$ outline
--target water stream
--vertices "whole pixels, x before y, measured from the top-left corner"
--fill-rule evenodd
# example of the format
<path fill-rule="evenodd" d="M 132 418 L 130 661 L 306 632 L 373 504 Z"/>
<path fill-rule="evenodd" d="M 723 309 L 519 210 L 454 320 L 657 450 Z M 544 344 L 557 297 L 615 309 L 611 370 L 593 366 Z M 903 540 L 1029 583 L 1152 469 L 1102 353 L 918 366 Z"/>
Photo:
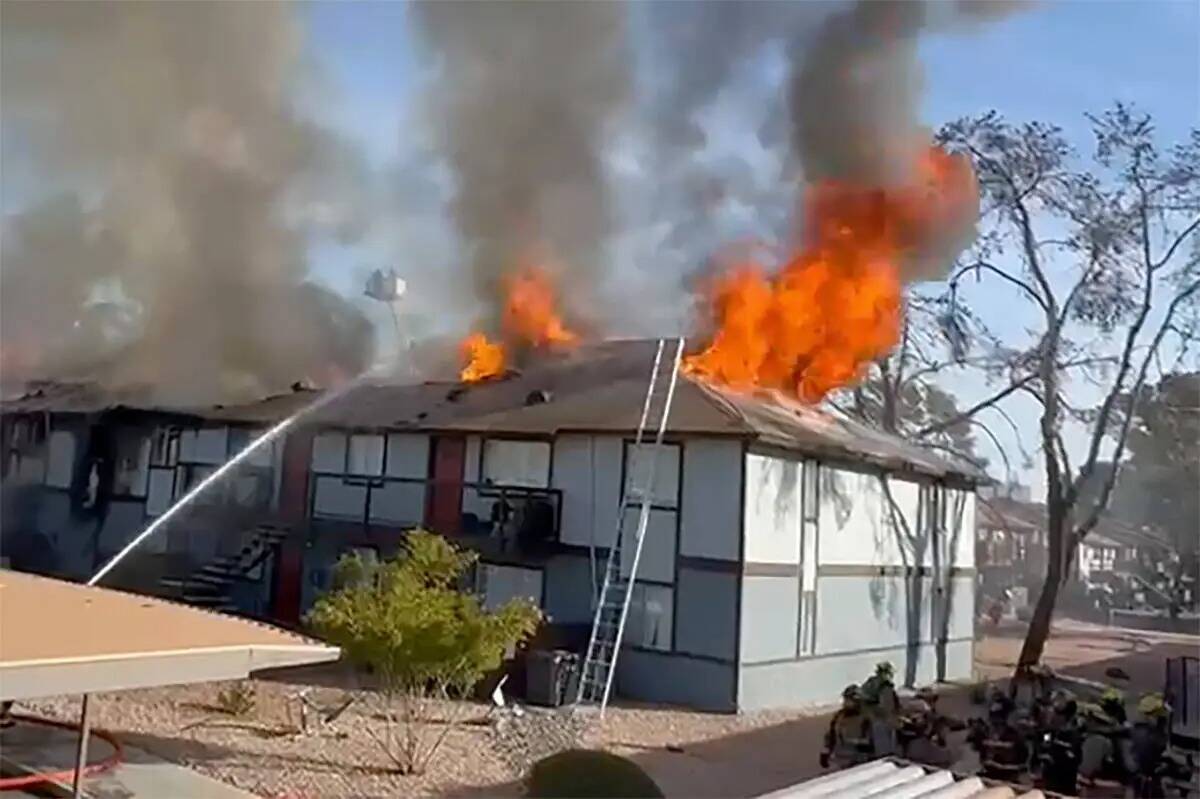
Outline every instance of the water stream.
<path fill-rule="evenodd" d="M 352 380 L 334 389 L 328 390 L 308 405 L 300 409 L 278 423 L 253 440 L 243 449 L 196 485 L 129 542 L 88 580 L 87 585 L 96 585 L 126 557 L 142 543 L 189 505 L 211 485 L 218 481 L 263 446 L 277 438 L 299 420 L 338 399 L 373 376 L 374 372 L 365 372 Z"/>

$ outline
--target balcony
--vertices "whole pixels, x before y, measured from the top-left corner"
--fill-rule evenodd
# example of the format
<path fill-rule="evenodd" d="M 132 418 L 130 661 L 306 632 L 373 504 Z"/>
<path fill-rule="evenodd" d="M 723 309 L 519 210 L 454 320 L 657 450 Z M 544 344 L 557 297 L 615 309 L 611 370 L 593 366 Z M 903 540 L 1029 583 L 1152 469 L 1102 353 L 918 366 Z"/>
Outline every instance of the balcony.
<path fill-rule="evenodd" d="M 358 476 L 313 471 L 310 484 L 309 515 L 316 528 L 336 525 L 341 530 L 350 522 L 368 539 L 397 537 L 406 530 L 422 526 L 446 536 L 492 560 L 522 562 L 547 556 L 558 549 L 562 502 L 561 490 L 513 485 L 382 476 Z"/>

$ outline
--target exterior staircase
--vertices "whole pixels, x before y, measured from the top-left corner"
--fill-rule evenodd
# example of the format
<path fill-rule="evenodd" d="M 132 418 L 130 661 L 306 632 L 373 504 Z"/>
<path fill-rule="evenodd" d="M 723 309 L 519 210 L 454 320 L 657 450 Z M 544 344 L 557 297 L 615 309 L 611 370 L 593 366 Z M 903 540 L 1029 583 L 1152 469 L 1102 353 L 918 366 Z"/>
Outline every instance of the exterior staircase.
<path fill-rule="evenodd" d="M 239 609 L 232 596 L 232 586 L 273 555 L 278 545 L 292 533 L 289 528 L 273 524 L 258 524 L 244 539 L 243 546 L 238 553 L 220 556 L 205 564 L 184 577 L 165 577 L 160 580 L 160 585 L 168 596 L 192 605 L 222 612 L 237 613 Z"/>

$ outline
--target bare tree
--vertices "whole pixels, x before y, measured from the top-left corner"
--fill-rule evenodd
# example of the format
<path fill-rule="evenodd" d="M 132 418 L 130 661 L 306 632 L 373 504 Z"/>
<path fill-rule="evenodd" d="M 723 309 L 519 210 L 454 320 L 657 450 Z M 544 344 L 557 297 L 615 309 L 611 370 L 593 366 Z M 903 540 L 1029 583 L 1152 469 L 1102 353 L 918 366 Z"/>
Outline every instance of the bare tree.
<path fill-rule="evenodd" d="M 995 281 L 1013 288 L 1034 311 L 1037 322 L 1030 345 L 993 348 L 983 365 L 999 390 L 962 412 L 918 432 L 928 437 L 1020 393 L 1032 397 L 1041 411 L 1037 445 L 1045 467 L 1047 570 L 1017 667 L 1040 661 L 1058 594 L 1080 542 L 1091 532 L 1108 506 L 1134 414 L 1121 410 L 1122 397 L 1139 397 L 1144 384 L 1178 363 L 1196 337 L 1200 287 L 1200 131 L 1193 130 L 1188 141 L 1163 153 L 1157 145 L 1151 118 L 1119 104 L 1101 115 L 1090 117 L 1096 148 L 1084 167 L 1058 128 L 1040 123 L 1012 124 L 994 112 L 953 122 L 938 134 L 945 147 L 968 153 L 974 161 L 984 203 L 980 238 L 949 279 L 948 302 L 957 303 L 964 280 Z M 1063 387 L 1077 379 L 1087 380 L 1103 397 L 1098 406 L 1075 407 Z M 1064 439 L 1064 426 L 1076 423 L 1086 432 L 1086 449 L 1074 465 Z M 1099 483 L 1096 500 L 1080 503 L 1079 485 Z M 1107 461 L 1118 465 L 1103 475 L 1097 466 Z"/>
<path fill-rule="evenodd" d="M 983 469 L 987 462 L 976 453 L 974 431 L 979 430 L 995 440 L 995 435 L 984 420 L 963 415 L 954 394 L 936 383 L 937 378 L 949 371 L 969 364 L 982 365 L 992 356 L 988 354 L 998 342 L 965 304 L 952 303 L 947 297 L 916 290 L 907 296 L 905 317 L 898 346 L 885 357 L 873 363 L 861 382 L 838 393 L 832 400 L 842 411 L 883 430 L 905 437 L 927 430 L 933 431 L 922 437 L 922 445 L 968 460 Z"/>

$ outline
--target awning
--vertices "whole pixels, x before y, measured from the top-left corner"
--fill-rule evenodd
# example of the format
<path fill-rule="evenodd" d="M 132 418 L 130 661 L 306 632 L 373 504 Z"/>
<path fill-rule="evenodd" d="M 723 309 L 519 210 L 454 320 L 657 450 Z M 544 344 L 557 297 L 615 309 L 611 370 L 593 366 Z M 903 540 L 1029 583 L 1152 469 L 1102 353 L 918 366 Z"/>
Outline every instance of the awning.
<path fill-rule="evenodd" d="M 260 670 L 334 661 L 340 656 L 340 649 L 268 625 L 148 597 L 0 569 L 0 699 L 9 700 L 102 692 L 244 678 Z"/>

